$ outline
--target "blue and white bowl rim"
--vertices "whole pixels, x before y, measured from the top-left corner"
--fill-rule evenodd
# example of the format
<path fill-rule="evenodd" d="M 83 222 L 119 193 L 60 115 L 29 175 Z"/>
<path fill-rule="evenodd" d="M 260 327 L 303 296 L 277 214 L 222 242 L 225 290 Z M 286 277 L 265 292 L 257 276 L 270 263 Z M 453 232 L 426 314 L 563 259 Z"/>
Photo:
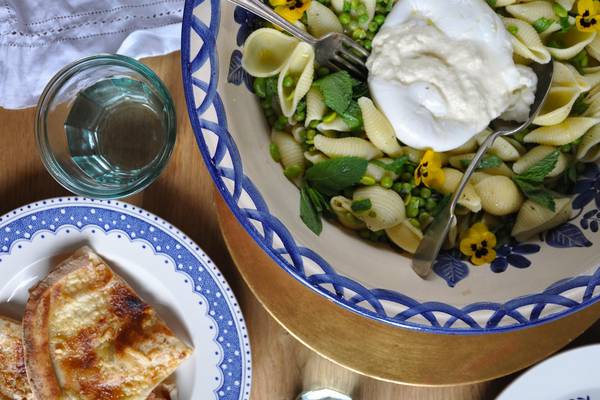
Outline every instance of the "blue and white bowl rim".
<path fill-rule="evenodd" d="M 183 19 L 181 51 L 182 73 L 187 108 L 199 149 L 211 176 L 221 195 L 236 218 L 259 245 L 277 264 L 303 285 L 349 310 L 371 319 L 400 327 L 431 333 L 456 334 L 464 335 L 509 332 L 550 322 L 574 313 L 600 301 L 600 292 L 594 295 L 594 289 L 600 285 L 600 267 L 593 274 L 564 279 L 551 285 L 545 291 L 515 298 L 503 303 L 481 302 L 470 304 L 460 309 L 442 302 L 420 302 L 400 293 L 384 289 L 368 289 L 350 278 L 337 273 L 327 262 L 312 250 L 298 245 L 282 223 L 269 212 L 267 205 L 258 189 L 244 173 L 239 152 L 228 130 L 226 110 L 217 89 L 219 78 L 219 59 L 217 55 L 217 40 L 221 15 L 220 0 L 186 0 Z M 317 283 L 334 285 L 335 290 L 349 288 L 358 294 L 349 300 L 310 281 L 303 275 L 302 256 L 308 257 L 326 272 Z M 282 249 L 275 249 L 266 234 L 262 236 L 250 220 L 249 215 L 270 225 L 264 230 L 274 229 L 283 240 L 288 255 L 299 257 L 299 265 L 292 265 L 282 257 Z M 409 307 L 402 314 L 424 316 L 433 326 L 403 320 L 398 320 L 382 311 L 380 300 L 395 301 Z M 567 308 L 547 316 L 530 318 L 522 315 L 516 309 L 532 304 L 538 308 L 557 304 Z M 205 140 L 208 130 L 218 135 L 219 141 L 215 155 L 211 156 Z M 584 299 L 580 304 L 560 294 L 576 288 L 585 288 Z M 237 203 L 243 190 L 258 207 L 254 210 L 242 209 Z M 206 3 L 210 4 L 210 20 L 208 24 L 194 15 L 195 8 L 202 5 L 206 8 Z M 192 29 L 203 41 L 196 56 L 190 60 Z M 469 314 L 484 310 L 493 312 L 484 325 L 478 324 Z M 209 62 L 210 73 L 208 83 L 192 76 Z M 499 326 L 498 322 L 505 316 L 517 316 L 515 325 Z M 449 321 L 440 324 L 433 312 L 443 312 L 452 316 Z M 203 114 L 213 106 L 218 120 L 203 119 Z M 220 166 L 225 152 L 230 156 L 234 168 Z M 197 106 L 194 95 L 194 87 L 204 93 L 201 104 Z M 375 304 L 374 311 L 363 308 L 357 304 L 366 300 L 371 305 Z M 467 323 L 468 327 L 451 328 L 452 323 L 458 320 Z M 235 182 L 233 193 L 227 188 L 224 179 Z"/>

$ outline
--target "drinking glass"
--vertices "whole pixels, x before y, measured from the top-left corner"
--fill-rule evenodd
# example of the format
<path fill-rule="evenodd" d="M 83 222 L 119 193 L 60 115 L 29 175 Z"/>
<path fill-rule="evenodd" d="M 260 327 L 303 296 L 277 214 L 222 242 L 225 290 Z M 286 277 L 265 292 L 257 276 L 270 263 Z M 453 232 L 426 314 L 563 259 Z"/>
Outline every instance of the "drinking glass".
<path fill-rule="evenodd" d="M 171 155 L 176 139 L 176 118 L 173 102 L 165 86 L 154 72 L 134 59 L 118 55 L 98 55 L 79 60 L 65 67 L 52 78 L 42 94 L 38 104 L 35 125 L 36 141 L 44 164 L 52 176 L 63 186 L 76 194 L 98 198 L 118 198 L 131 195 L 144 189 L 158 177 Z"/>

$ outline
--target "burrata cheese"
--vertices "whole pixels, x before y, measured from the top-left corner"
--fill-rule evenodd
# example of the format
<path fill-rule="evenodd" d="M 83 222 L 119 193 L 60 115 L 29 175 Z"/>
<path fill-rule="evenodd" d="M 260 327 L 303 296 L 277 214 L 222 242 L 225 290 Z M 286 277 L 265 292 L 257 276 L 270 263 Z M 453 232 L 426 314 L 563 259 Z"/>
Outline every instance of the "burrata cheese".
<path fill-rule="evenodd" d="M 510 36 L 498 15 L 482 0 L 399 0 L 373 41 L 371 54 L 367 62 L 370 90 L 374 100 L 390 121 L 400 141 L 417 149 L 431 148 L 437 151 L 445 151 L 457 148 L 485 129 L 491 121 L 508 111 L 504 118 L 522 121 L 527 120 L 537 81 L 535 74 L 527 67 L 515 66 Z"/>

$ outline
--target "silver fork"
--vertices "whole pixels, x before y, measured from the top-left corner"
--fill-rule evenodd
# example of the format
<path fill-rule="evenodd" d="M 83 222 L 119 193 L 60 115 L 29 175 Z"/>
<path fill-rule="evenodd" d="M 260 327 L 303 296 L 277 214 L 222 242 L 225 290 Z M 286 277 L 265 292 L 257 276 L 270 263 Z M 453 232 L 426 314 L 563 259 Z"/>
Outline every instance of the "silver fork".
<path fill-rule="evenodd" d="M 259 0 L 228 0 L 243 8 L 281 28 L 297 38 L 313 46 L 316 60 L 319 66 L 323 66 L 333 70 L 346 70 L 352 75 L 360 79 L 366 79 L 368 72 L 365 64 L 366 58 L 370 55 L 368 51 L 345 35 L 341 33 L 330 33 L 318 39 L 289 22 L 279 15 L 271 8 Z"/>

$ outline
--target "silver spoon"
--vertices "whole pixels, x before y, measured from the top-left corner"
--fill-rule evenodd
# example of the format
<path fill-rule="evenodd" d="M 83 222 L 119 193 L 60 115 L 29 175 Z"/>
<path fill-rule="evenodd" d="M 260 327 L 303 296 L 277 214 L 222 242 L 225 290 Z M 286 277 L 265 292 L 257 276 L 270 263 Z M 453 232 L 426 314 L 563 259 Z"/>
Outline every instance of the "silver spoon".
<path fill-rule="evenodd" d="M 538 80 L 535 97 L 528 120 L 523 123 L 510 122 L 497 119 L 491 122 L 490 126 L 493 131 L 481 145 L 465 172 L 462 179 L 448 204 L 436 217 L 427 230 L 412 260 L 412 268 L 419 276 L 425 279 L 431 274 L 434 262 L 446 238 L 450 227 L 456 222 L 455 209 L 458 201 L 467 183 L 484 155 L 498 137 L 514 135 L 527 128 L 535 118 L 545 100 L 551 85 L 553 74 L 553 62 L 545 64 L 535 64 L 531 66 L 537 76 Z"/>

